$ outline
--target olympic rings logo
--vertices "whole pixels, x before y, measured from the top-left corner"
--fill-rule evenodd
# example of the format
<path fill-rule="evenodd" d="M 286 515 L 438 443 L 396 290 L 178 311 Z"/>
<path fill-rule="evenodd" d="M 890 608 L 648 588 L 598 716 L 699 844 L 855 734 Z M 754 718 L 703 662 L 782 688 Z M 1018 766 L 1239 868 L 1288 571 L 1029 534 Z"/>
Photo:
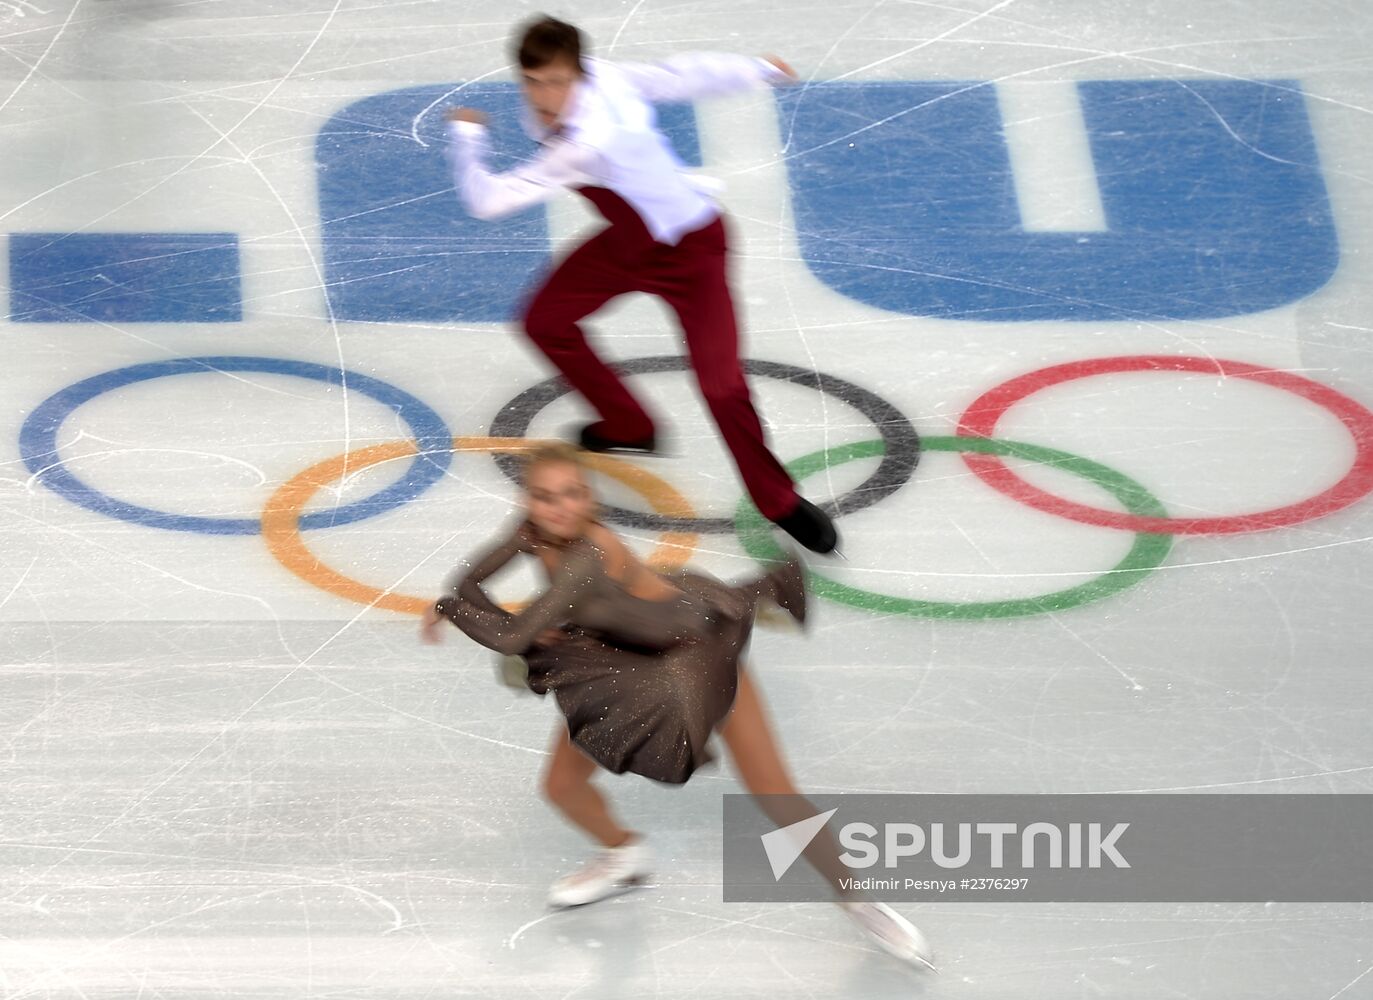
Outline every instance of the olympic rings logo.
<path fill-rule="evenodd" d="M 861 485 L 825 505 L 834 516 L 871 506 L 907 484 L 923 451 L 954 452 L 986 484 L 1033 509 L 1104 528 L 1134 532 L 1135 540 L 1121 562 L 1083 584 L 1037 597 L 985 602 L 926 601 L 868 592 L 811 572 L 817 596 L 880 613 L 951 619 L 1009 618 L 1058 611 L 1105 598 L 1134 585 L 1165 561 L 1175 535 L 1239 533 L 1290 526 L 1344 509 L 1373 491 L 1373 412 L 1342 393 L 1305 377 L 1234 361 L 1198 357 L 1141 355 L 1101 358 L 1056 365 L 1017 376 L 982 394 L 961 415 L 956 436 L 921 438 L 900 409 L 868 390 L 830 375 L 776 362 L 745 360 L 748 374 L 810 387 L 858 409 L 875 427 L 878 437 L 818 451 L 786 463 L 797 481 L 841 463 L 876 458 L 879 464 Z M 514 476 L 514 455 L 537 443 L 525 435 L 536 414 L 570 390 L 560 378 L 541 381 L 506 404 L 491 422 L 491 437 L 454 437 L 436 411 L 410 394 L 377 378 L 314 363 L 266 357 L 214 356 L 138 364 L 92 376 L 52 394 L 31 412 L 20 431 L 20 452 L 32 478 L 75 504 L 111 517 L 159 529 L 214 534 L 261 534 L 277 562 L 302 580 L 346 600 L 407 614 L 422 613 L 430 598 L 401 594 L 353 579 L 323 563 L 306 544 L 304 531 L 345 525 L 382 514 L 415 499 L 447 473 L 455 453 L 491 453 L 504 473 Z M 1356 453 L 1349 469 L 1334 485 L 1305 500 L 1262 512 L 1207 518 L 1174 518 L 1142 484 L 1093 460 L 1040 445 L 995 438 L 996 426 L 1008 409 L 1039 391 L 1065 382 L 1126 372 L 1197 372 L 1242 379 L 1288 392 L 1325 408 L 1340 421 L 1353 440 Z M 392 409 L 413 433 L 411 439 L 352 451 L 315 464 L 293 476 L 272 494 L 259 519 L 224 518 L 164 512 L 112 497 L 84 482 L 65 466 L 57 441 L 62 424 L 85 402 L 128 385 L 174 375 L 243 372 L 289 375 L 359 392 Z M 687 498 L 659 477 L 620 459 L 593 454 L 591 467 L 644 496 L 650 512 L 606 506 L 602 515 L 614 523 L 663 533 L 649 561 L 668 568 L 685 564 L 702 534 L 736 532 L 746 552 L 761 560 L 780 554 L 769 525 L 744 497 L 732 518 L 698 516 Z M 1005 456 L 1051 465 L 1094 483 L 1116 498 L 1125 511 L 1104 510 L 1058 497 L 1022 480 L 1002 460 Z M 402 478 L 369 497 L 325 511 L 304 513 L 311 497 L 349 473 L 399 460 L 408 462 Z M 637 358 L 618 367 L 626 375 L 688 369 L 683 357 Z"/>
<path fill-rule="evenodd" d="M 405 613 L 422 614 L 434 598 L 403 596 L 356 581 L 325 565 L 306 546 L 300 529 L 305 518 L 301 509 L 318 490 L 339 480 L 346 473 L 417 454 L 413 442 L 397 442 L 352 451 L 309 467 L 279 488 L 267 502 L 262 519 L 262 532 L 270 550 L 282 565 L 305 581 L 348 600 Z M 617 480 L 640 493 L 661 514 L 668 516 L 692 516 L 691 506 L 684 497 L 664 481 L 627 462 L 604 455 L 589 455 L 586 460 L 592 468 Z M 648 561 L 666 569 L 684 565 L 695 547 L 698 535 L 671 531 L 661 539 Z M 523 438 L 458 438 L 452 440 L 453 451 L 509 454 L 527 450 L 539 442 Z"/>

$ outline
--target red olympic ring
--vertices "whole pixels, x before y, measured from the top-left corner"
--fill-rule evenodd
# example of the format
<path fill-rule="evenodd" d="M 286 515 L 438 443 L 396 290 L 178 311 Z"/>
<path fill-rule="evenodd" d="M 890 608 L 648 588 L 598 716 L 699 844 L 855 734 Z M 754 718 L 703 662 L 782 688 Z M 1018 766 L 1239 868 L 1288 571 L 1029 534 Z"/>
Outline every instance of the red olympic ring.
<path fill-rule="evenodd" d="M 1241 378 L 1288 391 L 1323 407 L 1340 420 L 1352 437 L 1357 451 L 1352 466 L 1338 482 L 1326 490 L 1303 501 L 1265 511 L 1229 516 L 1191 518 L 1151 517 L 1104 510 L 1057 497 L 1022 480 L 994 454 L 964 453 L 960 456 L 972 472 L 993 488 L 1031 507 L 1078 522 L 1136 532 L 1183 534 L 1221 534 L 1267 530 L 1296 524 L 1338 511 L 1373 491 L 1373 412 L 1336 390 L 1300 376 L 1240 362 L 1192 356 L 1137 355 L 1090 359 L 1047 367 L 1008 380 L 975 399 L 961 416 L 957 434 L 966 437 L 993 437 L 1000 417 L 1012 406 L 1041 389 L 1080 378 L 1122 372 L 1189 371 Z"/>

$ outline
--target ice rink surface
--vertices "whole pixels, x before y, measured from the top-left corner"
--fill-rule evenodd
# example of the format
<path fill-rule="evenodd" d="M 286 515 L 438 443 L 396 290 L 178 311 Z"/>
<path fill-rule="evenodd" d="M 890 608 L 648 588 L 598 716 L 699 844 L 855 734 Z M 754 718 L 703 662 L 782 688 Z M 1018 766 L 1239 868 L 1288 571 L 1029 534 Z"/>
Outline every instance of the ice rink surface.
<path fill-rule="evenodd" d="M 501 224 L 466 220 L 447 182 L 441 150 L 443 108 L 464 102 L 492 111 L 501 164 L 523 155 L 505 39 L 531 4 L 410 0 L 9 0 L 0 4 L 0 195 L 8 269 L 0 406 L 0 996 L 556 997 L 1299 998 L 1373 998 L 1373 910 L 1354 904 L 905 904 L 938 951 L 941 975 L 919 977 L 874 949 L 828 904 L 723 904 L 720 883 L 720 794 L 740 789 L 726 764 L 673 789 L 632 777 L 601 780 L 627 824 L 646 831 L 661 860 L 655 887 L 576 912 L 548 913 L 544 891 L 591 847 L 538 796 L 557 708 L 496 684 L 491 655 L 454 632 L 443 647 L 420 646 L 414 616 L 453 565 L 512 515 L 517 494 L 491 455 L 491 435 L 555 436 L 587 413 L 569 396 L 525 394 L 552 374 L 509 321 L 523 289 L 594 220 L 573 195 Z M 796 88 L 661 109 L 681 157 L 724 181 L 753 386 L 775 448 L 817 502 L 839 497 L 845 562 L 812 559 L 822 589 L 807 636 L 759 630 L 750 659 L 799 786 L 811 792 L 1371 792 L 1373 474 L 1373 7 L 1346 0 L 700 2 L 587 0 L 548 8 L 584 27 L 598 56 L 646 61 L 693 49 L 783 54 L 802 75 Z M 671 317 L 654 301 L 627 298 L 590 324 L 662 416 L 671 457 L 633 462 L 648 478 L 602 483 L 609 504 L 709 519 L 666 539 L 639 516 L 635 544 L 729 578 L 751 571 L 760 540 L 733 525 L 741 487 L 686 374 Z M 527 572 L 502 584 L 516 598 L 534 583 Z"/>

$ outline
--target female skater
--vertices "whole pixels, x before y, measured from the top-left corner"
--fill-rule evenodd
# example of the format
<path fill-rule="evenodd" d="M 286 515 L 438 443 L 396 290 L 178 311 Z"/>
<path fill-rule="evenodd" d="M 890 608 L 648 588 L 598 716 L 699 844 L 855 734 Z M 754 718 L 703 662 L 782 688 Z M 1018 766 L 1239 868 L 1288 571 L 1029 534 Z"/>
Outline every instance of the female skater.
<path fill-rule="evenodd" d="M 794 558 L 761 578 L 731 588 L 705 575 L 682 571 L 667 577 L 646 567 L 623 542 L 596 519 L 596 501 L 575 448 L 552 444 L 528 454 L 523 472 L 527 519 L 465 572 L 454 573 L 447 592 L 425 616 L 421 635 L 432 643 L 445 616 L 482 645 L 526 660 L 529 688 L 540 695 L 552 690 L 567 723 L 558 727 L 542 789 L 565 817 L 603 845 L 594 860 L 553 884 L 549 903 L 561 907 L 588 903 L 646 879 L 652 860 L 641 834 L 622 827 L 591 780 L 599 766 L 618 774 L 629 770 L 661 782 L 685 783 L 695 769 L 714 758 L 706 744 L 717 725 L 744 785 L 779 827 L 817 814 L 795 789 L 769 727 L 760 697 L 740 659 L 748 641 L 759 602 L 767 599 L 803 622 L 807 608 L 803 569 Z M 887 951 L 914 965 L 929 966 L 929 949 L 918 929 L 885 905 L 841 889 L 840 879 L 848 875 L 832 837 L 823 829 L 803 853 L 834 888 L 839 906 Z M 502 610 L 483 593 L 480 583 L 521 553 L 539 557 L 549 577 L 549 588 L 517 615 Z"/>

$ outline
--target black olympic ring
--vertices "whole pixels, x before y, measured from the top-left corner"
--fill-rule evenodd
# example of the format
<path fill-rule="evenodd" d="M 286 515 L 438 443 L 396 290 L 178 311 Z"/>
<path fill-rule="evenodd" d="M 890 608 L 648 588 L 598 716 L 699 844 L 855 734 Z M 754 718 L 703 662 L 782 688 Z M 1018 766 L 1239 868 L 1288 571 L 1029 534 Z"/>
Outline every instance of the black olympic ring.
<path fill-rule="evenodd" d="M 909 419 L 898 409 L 875 393 L 835 376 L 779 362 L 743 359 L 742 366 L 749 375 L 771 378 L 813 388 L 856 408 L 875 425 L 884 444 L 883 457 L 873 473 L 853 490 L 818 506 L 834 517 L 872 506 L 898 490 L 912 478 L 920 455 L 920 439 Z M 489 436 L 506 438 L 525 437 L 535 415 L 571 390 L 561 376 L 555 376 L 525 390 L 505 405 L 491 421 Z M 729 533 L 734 530 L 734 518 L 687 518 L 637 511 L 606 505 L 601 510 L 606 519 L 630 528 L 659 532 Z M 611 366 L 619 375 L 629 375 L 691 370 L 688 359 L 680 356 L 655 356 L 634 359 Z M 505 476 L 519 482 L 519 459 L 514 455 L 498 454 L 492 456 Z"/>

